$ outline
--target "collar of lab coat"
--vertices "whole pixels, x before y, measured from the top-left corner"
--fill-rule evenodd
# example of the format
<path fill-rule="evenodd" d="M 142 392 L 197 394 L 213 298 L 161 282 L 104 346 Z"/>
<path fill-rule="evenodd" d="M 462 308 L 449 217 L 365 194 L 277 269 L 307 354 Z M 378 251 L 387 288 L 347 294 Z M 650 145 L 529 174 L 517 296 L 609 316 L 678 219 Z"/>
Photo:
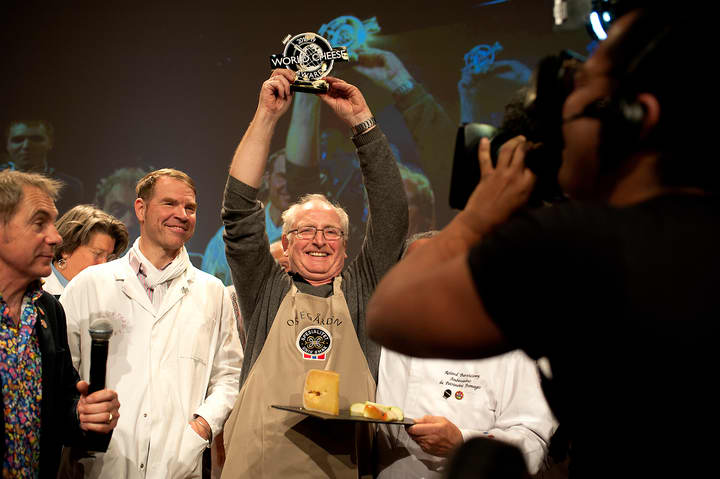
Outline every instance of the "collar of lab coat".
<path fill-rule="evenodd" d="M 151 302 L 146 291 L 141 284 L 136 273 L 130 266 L 128 253 L 117 261 L 122 263 L 119 267 L 114 269 L 114 277 L 124 294 L 134 301 L 138 303 L 141 307 L 154 316 L 154 322 L 156 322 L 166 314 L 178 302 L 187 294 L 190 292 L 190 287 L 195 278 L 196 273 L 195 268 L 191 265 L 179 276 L 173 280 L 171 285 L 166 293 L 160 308 L 156 311 Z"/>

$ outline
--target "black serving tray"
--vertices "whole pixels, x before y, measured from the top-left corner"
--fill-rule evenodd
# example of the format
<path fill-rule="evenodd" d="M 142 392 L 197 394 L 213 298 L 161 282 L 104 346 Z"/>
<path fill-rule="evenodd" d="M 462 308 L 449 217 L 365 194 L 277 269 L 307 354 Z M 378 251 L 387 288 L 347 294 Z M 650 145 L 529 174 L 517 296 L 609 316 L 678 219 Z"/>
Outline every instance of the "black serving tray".
<path fill-rule="evenodd" d="M 301 407 L 278 405 L 270 405 L 274 408 L 327 420 L 359 422 L 388 424 L 393 425 L 412 425 L 415 423 L 413 419 L 409 418 L 405 418 L 401 421 L 386 421 L 358 416 L 351 416 L 349 410 L 340 410 L 337 416 L 315 411 L 311 411 Z"/>

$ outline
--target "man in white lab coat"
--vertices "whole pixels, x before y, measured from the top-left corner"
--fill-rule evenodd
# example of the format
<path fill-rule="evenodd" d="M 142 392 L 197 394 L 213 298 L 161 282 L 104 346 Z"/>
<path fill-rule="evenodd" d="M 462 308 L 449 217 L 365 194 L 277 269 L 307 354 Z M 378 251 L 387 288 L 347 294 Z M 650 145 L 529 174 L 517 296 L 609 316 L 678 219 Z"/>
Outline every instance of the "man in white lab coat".
<path fill-rule="evenodd" d="M 107 452 L 92 459 L 83 459 L 86 477 L 165 478 L 200 477 L 202 452 L 220 431 L 237 397 L 242 353 L 229 296 L 220 280 L 193 267 L 184 246 L 194 232 L 197 207 L 194 182 L 184 173 L 169 168 L 149 173 L 138 182 L 135 212 L 141 226 L 141 234 L 128 253 L 121 259 L 84 270 L 66 288 L 61 299 L 67 313 L 69 342 L 74 364 L 83 378 L 89 377 L 91 340 L 88 327 L 97 320 L 109 320 L 113 327 L 107 366 L 107 384 L 124 396 L 123 413 Z"/>

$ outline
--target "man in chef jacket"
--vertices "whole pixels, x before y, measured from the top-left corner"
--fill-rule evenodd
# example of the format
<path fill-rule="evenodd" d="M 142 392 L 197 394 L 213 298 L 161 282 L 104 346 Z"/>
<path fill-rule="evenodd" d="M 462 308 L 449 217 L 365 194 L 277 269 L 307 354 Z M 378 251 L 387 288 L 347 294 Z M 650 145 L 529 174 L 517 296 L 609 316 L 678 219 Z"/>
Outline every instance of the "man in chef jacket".
<path fill-rule="evenodd" d="M 416 425 L 406 428 L 379 424 L 377 439 L 378 477 L 384 479 L 411 477 L 440 478 L 446 470 L 448 458 L 466 441 L 475 437 L 491 438 L 517 446 L 523 454 L 528 471 L 534 475 L 541 470 L 556 423 L 543 395 L 535 362 L 518 349 L 495 357 L 476 360 L 461 360 L 416 358 L 383 348 L 381 354 L 376 402 L 397 406 L 403 409 L 405 416 L 415 418 Z M 405 255 L 420 247 L 438 232 L 430 231 L 417 234 L 408 239 Z"/>

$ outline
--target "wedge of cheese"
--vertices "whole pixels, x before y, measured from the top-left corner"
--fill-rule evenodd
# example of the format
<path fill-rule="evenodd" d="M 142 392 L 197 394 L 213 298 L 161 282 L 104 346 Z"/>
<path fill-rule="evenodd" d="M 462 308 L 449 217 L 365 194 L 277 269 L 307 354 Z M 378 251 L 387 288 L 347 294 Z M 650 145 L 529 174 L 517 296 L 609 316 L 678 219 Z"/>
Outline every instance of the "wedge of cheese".
<path fill-rule="evenodd" d="M 384 421 L 402 421 L 404 417 L 402 409 L 394 406 L 388 406 L 368 401 L 364 403 L 355 403 L 351 405 L 350 412 L 351 416 L 362 416 L 368 418 L 376 419 Z"/>
<path fill-rule="evenodd" d="M 303 391 L 303 407 L 308 410 L 320 412 L 333 415 L 339 415 L 339 374 L 333 371 L 321 370 L 314 370 L 308 370 Z"/>

